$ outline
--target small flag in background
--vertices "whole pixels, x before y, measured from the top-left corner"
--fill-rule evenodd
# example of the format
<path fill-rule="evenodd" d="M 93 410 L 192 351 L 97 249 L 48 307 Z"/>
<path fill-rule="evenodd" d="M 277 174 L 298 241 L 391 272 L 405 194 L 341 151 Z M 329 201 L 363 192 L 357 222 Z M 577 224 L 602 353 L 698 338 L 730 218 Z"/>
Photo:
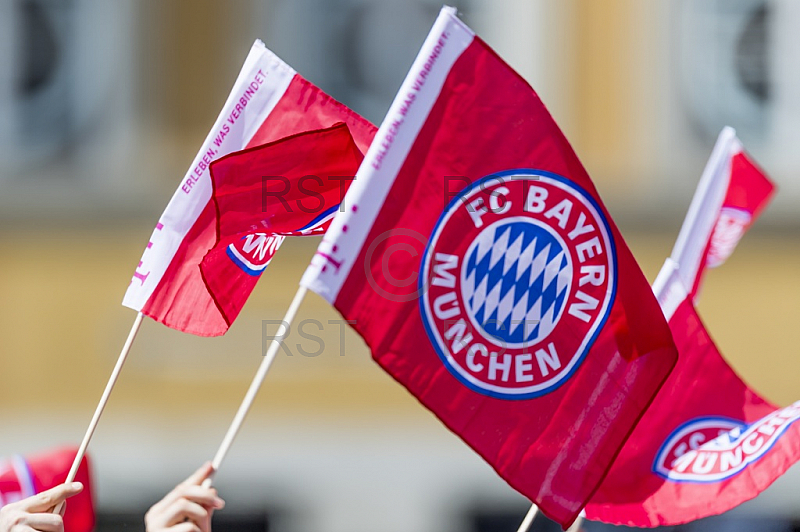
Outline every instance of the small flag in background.
<path fill-rule="evenodd" d="M 800 458 L 800 402 L 781 409 L 766 401 L 744 383 L 724 359 L 706 330 L 694 307 L 696 291 L 705 268 L 718 265 L 730 255 L 741 237 L 765 206 L 775 188 L 743 150 L 732 129 L 727 128 L 722 133 L 701 181 L 674 250 L 654 284 L 654 288 L 667 318 L 679 351 L 678 364 L 620 453 L 611 470 L 585 510 L 588 519 L 639 527 L 672 526 L 724 512 L 756 496 Z"/>
<path fill-rule="evenodd" d="M 209 169 L 212 162 L 227 154 L 250 147 L 263 145 L 294 134 L 328 127 L 341 122 L 346 124 L 360 151 L 365 152 L 377 130 L 373 125 L 308 82 L 266 48 L 260 41 L 256 41 L 216 122 L 157 224 L 124 297 L 123 304 L 175 329 L 203 336 L 223 335 L 232 324 L 212 298 L 204 282 L 200 268 L 201 261 L 216 242 L 216 209 L 211 201 L 212 187 Z M 270 248 L 273 254 L 279 244 L 277 239 L 265 244 L 259 240 L 255 245 Z"/>
<path fill-rule="evenodd" d="M 740 239 L 769 201 L 774 193 L 774 186 L 743 149 L 742 145 L 732 128 L 726 126 L 720 134 L 711 156 L 702 175 L 698 188 L 672 253 L 672 259 L 681 265 L 679 274 L 684 285 L 689 288 L 692 295 L 696 296 L 706 268 L 713 268 L 722 264 L 732 252 Z"/>
<path fill-rule="evenodd" d="M 323 234 L 334 216 L 364 157 L 343 122 L 330 128 L 302 133 L 261 146 L 231 154 L 212 163 L 213 201 L 216 208 L 217 242 L 202 261 L 201 271 L 209 292 L 227 322 L 232 324 L 264 270 L 285 236 L 302 236 Z"/>
<path fill-rule="evenodd" d="M 347 195 L 345 208 L 336 216 L 301 284 L 331 301 L 365 339 L 378 363 L 485 459 L 509 483 L 539 505 L 543 512 L 563 525 L 571 524 L 605 474 L 620 448 L 675 363 L 676 352 L 668 327 L 650 288 L 567 141 L 531 87 L 455 17 L 453 8 L 443 9 L 383 123 Z"/>
<path fill-rule="evenodd" d="M 0 461 L 0 507 L 50 489 L 63 483 L 67 476 L 77 452 L 75 448 L 61 448 L 27 457 L 16 456 Z M 93 490 L 88 460 L 85 456 L 79 467 L 75 480 L 81 482 L 84 487 L 82 492 L 68 500 L 64 517 L 64 530 L 70 532 L 93 532 L 95 521 Z"/>

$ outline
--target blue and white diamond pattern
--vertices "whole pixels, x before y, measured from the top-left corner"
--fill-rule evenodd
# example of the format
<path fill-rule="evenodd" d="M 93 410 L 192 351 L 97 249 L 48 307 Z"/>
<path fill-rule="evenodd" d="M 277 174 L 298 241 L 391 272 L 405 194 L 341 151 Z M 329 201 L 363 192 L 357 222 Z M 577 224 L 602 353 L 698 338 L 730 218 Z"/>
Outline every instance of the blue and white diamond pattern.
<path fill-rule="evenodd" d="M 517 217 L 496 222 L 482 231 L 468 249 L 462 272 L 462 293 L 467 309 L 475 324 L 487 334 L 498 339 L 508 347 L 532 345 L 542 341 L 551 333 L 562 314 L 571 284 L 573 271 L 570 257 L 562 240 L 543 223 L 528 218 Z"/>

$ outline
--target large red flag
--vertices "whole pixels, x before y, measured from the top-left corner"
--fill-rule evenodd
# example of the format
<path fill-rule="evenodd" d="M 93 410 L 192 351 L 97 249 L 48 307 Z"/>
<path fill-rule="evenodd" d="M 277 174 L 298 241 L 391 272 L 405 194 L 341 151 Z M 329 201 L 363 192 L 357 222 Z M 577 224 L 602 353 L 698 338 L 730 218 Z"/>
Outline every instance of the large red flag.
<path fill-rule="evenodd" d="M 330 128 L 301 133 L 272 143 L 231 154 L 212 163 L 213 199 L 216 208 L 217 242 L 202 261 L 201 271 L 209 292 L 228 323 L 233 322 L 284 237 L 323 234 L 329 225 L 363 158 L 346 125 L 341 123 Z"/>
<path fill-rule="evenodd" d="M 620 448 L 677 360 L 670 332 L 650 288 L 571 147 L 531 87 L 455 16 L 452 8 L 443 9 L 381 127 L 302 284 L 330 300 L 364 338 L 378 363 L 493 466 L 506 481 L 538 504 L 544 513 L 564 525 L 573 521 L 604 476 Z"/>
<path fill-rule="evenodd" d="M 711 339 L 694 307 L 697 288 L 705 267 L 718 265 L 730 255 L 744 232 L 755 219 L 771 197 L 774 187 L 747 156 L 730 128 L 722 133 L 704 174 L 673 252 L 653 286 L 667 318 L 680 354 L 678 364 L 627 442 L 608 475 L 586 509 L 587 518 L 611 523 L 645 527 L 675 525 L 724 512 L 756 496 L 800 458 L 800 426 L 793 423 L 800 418 L 800 402 L 782 409 L 775 407 L 747 386 L 726 362 Z"/>
<path fill-rule="evenodd" d="M 0 461 L 0 507 L 31 496 L 62 484 L 66 478 L 77 452 L 75 448 L 61 448 L 27 457 L 15 456 L 9 459 Z M 64 517 L 64 529 L 68 532 L 91 532 L 94 528 L 95 518 L 92 481 L 87 456 L 80 464 L 75 480 L 84 484 L 84 491 L 68 500 Z"/>
<path fill-rule="evenodd" d="M 201 275 L 200 262 L 216 243 L 216 209 L 211 201 L 212 185 L 209 170 L 211 163 L 224 155 L 249 147 L 262 145 L 297 133 L 328 127 L 340 122 L 346 123 L 361 152 L 366 150 L 376 130 L 374 126 L 303 78 L 266 48 L 260 41 L 256 41 L 216 122 L 157 224 L 126 293 L 123 304 L 173 328 L 203 336 L 223 335 L 233 322 L 229 319 L 239 312 L 223 314 L 209 291 Z M 280 244 L 273 241 L 269 246 Z"/>

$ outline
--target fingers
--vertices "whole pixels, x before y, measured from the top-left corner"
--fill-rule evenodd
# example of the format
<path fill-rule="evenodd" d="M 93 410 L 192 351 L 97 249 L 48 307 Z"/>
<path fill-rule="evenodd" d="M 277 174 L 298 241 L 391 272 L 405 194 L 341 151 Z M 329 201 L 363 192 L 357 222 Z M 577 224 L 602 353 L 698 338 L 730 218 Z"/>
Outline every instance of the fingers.
<path fill-rule="evenodd" d="M 199 486 L 203 481 L 214 473 L 213 465 L 209 462 L 205 462 L 201 467 L 185 480 L 182 484 L 197 485 Z"/>
<path fill-rule="evenodd" d="M 170 528 L 168 532 L 204 532 L 199 526 L 194 523 L 190 522 L 184 522 Z"/>
<path fill-rule="evenodd" d="M 0 529 L 4 532 L 64 532 L 63 520 L 60 515 L 47 513 L 47 514 L 38 513 L 34 514 L 28 513 L 12 504 L 5 507 L 0 510 Z"/>
<path fill-rule="evenodd" d="M 43 532 L 64 532 L 63 519 L 60 515 L 48 513 L 39 513 L 35 514 L 29 514 L 24 523 L 33 530 Z"/>
<path fill-rule="evenodd" d="M 201 505 L 186 499 L 180 499 L 170 506 L 168 517 L 166 516 L 167 525 L 171 526 L 188 520 L 198 524 L 208 520 L 209 511 Z"/>
<path fill-rule="evenodd" d="M 211 516 L 214 510 L 224 508 L 224 501 L 216 496 L 215 491 L 195 486 L 185 486 L 178 492 L 182 493 L 181 497 L 169 504 L 155 510 L 157 515 L 156 519 L 170 527 L 188 521 L 192 522 L 197 525 L 202 532 L 211 532 Z"/>
<path fill-rule="evenodd" d="M 80 493 L 83 489 L 83 485 L 79 482 L 74 482 L 70 484 L 63 484 L 28 498 L 20 502 L 20 508 L 25 511 L 30 512 L 44 512 L 49 510 L 62 502 L 68 498 Z"/>
<path fill-rule="evenodd" d="M 145 516 L 145 524 L 148 532 L 211 532 L 211 516 L 214 510 L 221 509 L 226 505 L 223 500 L 219 498 L 215 489 L 201 486 L 202 482 L 214 472 L 210 463 L 206 463 L 182 483 L 177 486 L 160 501 L 153 505 Z"/>
<path fill-rule="evenodd" d="M 212 488 L 204 488 L 201 486 L 185 485 L 177 487 L 176 491 L 179 496 L 180 497 L 212 509 L 221 509 L 225 507 L 225 502 L 217 494 L 216 490 Z"/>
<path fill-rule="evenodd" d="M 160 501 L 153 506 L 153 508 L 159 510 L 167 507 L 184 498 L 188 499 L 213 509 L 222 509 L 225 504 L 223 500 L 217 496 L 217 491 L 213 488 L 206 488 L 195 484 L 182 483 L 177 486 Z"/>

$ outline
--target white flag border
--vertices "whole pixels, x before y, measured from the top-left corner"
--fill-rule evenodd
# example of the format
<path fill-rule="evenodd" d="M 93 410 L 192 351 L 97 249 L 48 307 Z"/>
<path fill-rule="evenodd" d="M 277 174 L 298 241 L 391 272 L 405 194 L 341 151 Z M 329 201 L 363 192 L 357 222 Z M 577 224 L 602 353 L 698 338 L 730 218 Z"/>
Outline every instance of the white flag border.
<path fill-rule="evenodd" d="M 211 150 L 215 150 L 214 160 L 238 150 L 245 148 L 263 122 L 284 95 L 296 72 L 266 47 L 262 41 L 256 39 L 243 65 L 219 115 L 201 147 L 161 216 L 141 259 L 137 272 L 141 271 L 140 276 L 134 275 L 121 304 L 140 312 L 157 288 L 180 245 L 211 198 L 212 188 L 208 166 L 197 176 L 194 171 Z M 230 127 L 230 131 L 218 148 L 213 142 L 243 96 L 244 92 L 260 69 L 265 76 L 264 82 L 248 101 L 238 120 Z M 188 192 L 183 190 L 184 184 L 191 178 L 194 182 Z"/>
<path fill-rule="evenodd" d="M 337 214 L 299 284 L 315 292 L 333 304 L 358 255 L 417 136 L 437 99 L 453 65 L 474 39 L 475 33 L 457 17 L 455 8 L 444 6 L 441 11 L 387 113 L 342 203 L 342 210 Z M 418 79 L 424 79 L 422 86 L 415 86 Z M 335 267 L 327 268 L 332 263 Z"/>
<path fill-rule="evenodd" d="M 691 291 L 698 275 L 703 268 L 702 262 L 730 183 L 731 173 L 731 162 L 734 155 L 742 151 L 742 146 L 733 128 L 726 126 L 721 132 L 705 168 L 671 254 L 670 259 L 676 263 L 677 274 L 687 291 Z"/>

